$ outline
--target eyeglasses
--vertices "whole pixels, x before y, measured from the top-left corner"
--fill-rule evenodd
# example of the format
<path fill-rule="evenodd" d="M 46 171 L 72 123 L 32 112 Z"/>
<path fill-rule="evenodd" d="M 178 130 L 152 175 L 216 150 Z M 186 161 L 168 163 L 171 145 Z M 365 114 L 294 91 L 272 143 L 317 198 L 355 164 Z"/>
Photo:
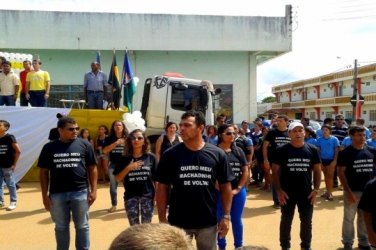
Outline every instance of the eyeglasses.
<path fill-rule="evenodd" d="M 80 127 L 69 127 L 71 128 L 67 128 L 65 129 L 72 132 L 75 131 L 79 131 L 80 129 Z"/>
<path fill-rule="evenodd" d="M 133 137 L 135 136 L 131 137 L 131 140 L 144 140 L 144 137 L 141 136 L 137 137 Z"/>
<path fill-rule="evenodd" d="M 227 132 L 223 134 L 230 136 L 231 135 L 235 135 L 235 132 Z"/>

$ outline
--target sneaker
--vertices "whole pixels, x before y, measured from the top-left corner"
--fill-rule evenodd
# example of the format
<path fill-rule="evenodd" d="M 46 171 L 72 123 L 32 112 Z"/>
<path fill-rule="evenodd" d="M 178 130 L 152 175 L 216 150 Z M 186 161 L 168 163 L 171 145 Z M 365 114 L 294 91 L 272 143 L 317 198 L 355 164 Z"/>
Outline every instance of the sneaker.
<path fill-rule="evenodd" d="M 326 192 L 325 192 L 319 197 L 326 198 L 328 197 L 328 193 Z"/>
<path fill-rule="evenodd" d="M 335 200 L 334 199 L 332 195 L 333 194 L 328 194 L 326 198 L 326 200 L 331 201 Z"/>
<path fill-rule="evenodd" d="M 9 206 L 8 206 L 6 210 L 9 211 L 11 211 L 15 209 L 16 207 L 16 202 L 11 202 Z"/>
<path fill-rule="evenodd" d="M 116 211 L 116 206 L 113 206 L 107 210 L 109 211 L 107 212 L 111 213 Z"/>
<path fill-rule="evenodd" d="M 344 247 L 343 250 L 353 250 L 352 245 L 348 243 L 347 243 L 345 245 L 344 243 Z"/>
<path fill-rule="evenodd" d="M 278 209 L 282 208 L 281 207 L 279 203 L 275 203 L 273 206 L 273 208 Z"/>
<path fill-rule="evenodd" d="M 358 245 L 359 250 L 372 250 L 371 246 L 370 245 L 366 246 L 362 245 Z"/>

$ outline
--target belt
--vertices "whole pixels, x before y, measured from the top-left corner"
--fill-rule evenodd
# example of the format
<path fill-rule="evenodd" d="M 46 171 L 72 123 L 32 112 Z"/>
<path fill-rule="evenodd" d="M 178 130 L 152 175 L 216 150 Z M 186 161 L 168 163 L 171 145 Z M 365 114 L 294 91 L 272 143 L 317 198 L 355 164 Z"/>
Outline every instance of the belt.
<path fill-rule="evenodd" d="M 103 92 L 103 90 L 87 90 L 88 93 L 98 93 Z"/>

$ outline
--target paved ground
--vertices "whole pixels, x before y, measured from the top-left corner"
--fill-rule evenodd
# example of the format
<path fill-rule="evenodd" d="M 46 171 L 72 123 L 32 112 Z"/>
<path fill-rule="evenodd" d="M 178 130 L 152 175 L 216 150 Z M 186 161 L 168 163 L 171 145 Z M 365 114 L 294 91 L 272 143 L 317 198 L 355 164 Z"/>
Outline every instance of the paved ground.
<path fill-rule="evenodd" d="M 4 209 L 0 209 L 0 249 L 15 250 L 42 250 L 55 249 L 54 229 L 49 213 L 44 210 L 39 187 L 39 183 L 21 183 L 22 187 L 19 191 L 19 202 L 16 210 L 9 212 Z M 279 249 L 278 235 L 279 231 L 280 211 L 271 207 L 271 194 L 264 191 L 253 189 L 248 193 L 244 217 L 244 244 L 262 245 L 273 250 Z M 341 249 L 341 225 L 343 213 L 343 204 L 340 191 L 334 192 L 335 200 L 331 202 L 319 199 L 315 207 L 313 225 L 313 238 L 312 249 L 317 250 L 334 250 Z M 115 236 L 129 226 L 122 206 L 114 213 L 109 214 L 106 210 L 109 206 L 110 202 L 107 185 L 99 185 L 97 200 L 91 208 L 90 215 L 91 237 L 92 249 L 107 249 Z M 297 212 L 293 223 L 292 240 L 292 250 L 299 249 L 299 221 Z M 227 238 L 230 247 L 233 243 L 231 231 Z M 71 243 L 74 243 L 73 227 L 71 229 Z M 122 186 L 119 193 L 119 200 L 122 200 Z M 156 212 L 152 222 L 157 222 Z M 10 197 L 6 194 L 6 203 Z M 75 245 L 71 244 L 71 250 Z"/>

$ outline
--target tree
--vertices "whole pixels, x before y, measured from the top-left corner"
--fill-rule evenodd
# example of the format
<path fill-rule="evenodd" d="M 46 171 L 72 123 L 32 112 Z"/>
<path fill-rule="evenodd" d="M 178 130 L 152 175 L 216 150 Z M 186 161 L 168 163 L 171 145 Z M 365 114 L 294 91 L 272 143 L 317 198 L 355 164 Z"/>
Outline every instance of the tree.
<path fill-rule="evenodd" d="M 264 97 L 266 98 L 262 99 L 261 103 L 272 103 L 276 101 L 276 98 L 274 96 L 270 96 L 268 97 Z"/>

